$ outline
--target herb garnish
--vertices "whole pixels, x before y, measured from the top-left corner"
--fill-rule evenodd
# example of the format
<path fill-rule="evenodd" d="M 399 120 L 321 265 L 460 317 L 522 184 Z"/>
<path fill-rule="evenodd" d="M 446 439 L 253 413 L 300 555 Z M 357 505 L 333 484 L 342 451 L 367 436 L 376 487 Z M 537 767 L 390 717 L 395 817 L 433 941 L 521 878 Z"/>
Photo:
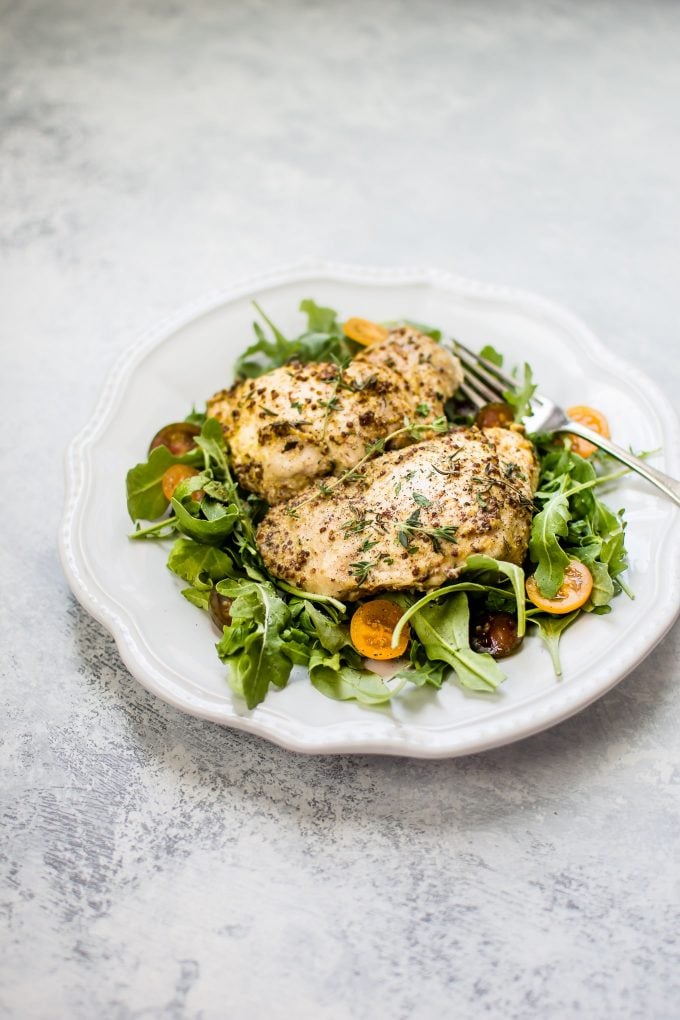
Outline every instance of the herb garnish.
<path fill-rule="evenodd" d="M 347 483 L 358 481 L 363 477 L 361 469 L 375 454 L 384 452 L 386 445 L 399 436 L 406 435 L 415 441 L 422 439 L 424 434 L 431 430 L 438 434 L 446 434 L 449 430 L 449 423 L 445 416 L 441 416 L 432 422 L 420 424 L 408 421 L 404 426 L 377 440 L 365 446 L 366 451 L 364 455 L 353 467 L 349 469 L 327 486 L 327 495 L 329 495 L 339 487 Z M 297 512 L 302 507 L 316 499 L 316 494 L 302 501 L 294 508 L 288 507 L 285 511 L 289 516 L 293 516 L 293 511 Z"/>
<path fill-rule="evenodd" d="M 451 526 L 428 527 L 422 524 L 420 517 L 421 511 L 419 507 L 403 522 L 399 526 L 397 535 L 399 543 L 410 553 L 416 550 L 411 543 L 411 537 L 415 535 L 421 535 L 430 541 L 435 551 L 439 553 L 441 549 L 441 542 L 445 541 L 453 543 L 456 541 L 457 527 Z"/>
<path fill-rule="evenodd" d="M 357 582 L 358 586 L 360 586 L 364 584 L 368 577 L 370 572 L 374 565 L 371 561 L 360 561 L 349 564 L 350 570 Z"/>
<path fill-rule="evenodd" d="M 355 519 L 348 521 L 341 525 L 341 528 L 346 538 L 347 537 L 352 534 L 359 534 L 375 524 L 375 518 L 367 518 L 365 514 L 359 514 Z"/>
<path fill-rule="evenodd" d="M 427 508 L 432 506 L 432 501 L 420 493 L 415 491 L 412 494 L 412 498 L 417 505 L 422 508 Z"/>

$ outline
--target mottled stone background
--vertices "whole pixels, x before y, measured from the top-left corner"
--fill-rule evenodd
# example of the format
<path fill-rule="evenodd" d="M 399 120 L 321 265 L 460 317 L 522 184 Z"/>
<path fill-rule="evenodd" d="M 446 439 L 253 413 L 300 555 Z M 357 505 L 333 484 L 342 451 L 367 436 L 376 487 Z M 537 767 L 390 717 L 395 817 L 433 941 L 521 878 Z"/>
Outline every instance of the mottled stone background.
<path fill-rule="evenodd" d="M 0 212 L 3 452 L 2 653 L 2 1016 L 14 1018 L 401 1020 L 440 1018 L 677 1018 L 680 1014 L 678 876 L 678 628 L 618 688 L 577 718 L 513 747 L 452 762 L 302 757 L 183 716 L 145 694 L 121 664 L 112 641 L 70 596 L 55 553 L 65 444 L 87 419 L 114 359 L 135 334 L 189 299 L 238 277 L 310 255 L 387 264 L 428 264 L 545 293 L 573 309 L 676 399 L 679 386 L 680 4 L 668 2 L 537 3 L 350 0 L 343 2 L 2 0 Z"/>

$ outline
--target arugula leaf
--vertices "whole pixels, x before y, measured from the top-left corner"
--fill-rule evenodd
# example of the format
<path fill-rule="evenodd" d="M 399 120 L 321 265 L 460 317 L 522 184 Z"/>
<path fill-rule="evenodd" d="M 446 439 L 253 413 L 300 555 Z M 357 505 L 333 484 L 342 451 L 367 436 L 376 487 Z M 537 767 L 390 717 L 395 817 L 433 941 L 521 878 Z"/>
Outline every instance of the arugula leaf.
<path fill-rule="evenodd" d="M 194 406 L 190 414 L 185 417 L 184 422 L 201 426 L 206 422 L 206 412 L 198 412 Z"/>
<path fill-rule="evenodd" d="M 497 589 L 488 589 L 484 599 L 484 603 L 487 611 L 492 612 L 502 611 L 507 612 L 511 612 L 516 603 L 515 595 L 514 591 Z"/>
<path fill-rule="evenodd" d="M 282 638 L 285 643 L 286 655 L 293 664 L 305 666 L 308 664 L 313 646 L 308 635 L 305 631 L 294 627 L 290 627 L 285 629 L 282 633 Z"/>
<path fill-rule="evenodd" d="M 473 581 L 462 581 L 430 591 L 415 602 L 404 604 L 403 597 L 392 596 L 392 600 L 406 610 L 397 623 L 393 631 L 392 646 L 396 647 L 401 633 L 406 623 L 418 612 L 424 607 L 435 600 L 439 600 L 445 596 L 457 592 L 472 592 L 485 594 L 487 598 L 492 594 L 504 599 L 503 608 L 507 607 L 507 600 L 514 601 L 515 595 L 509 591 Z M 501 563 L 505 561 L 493 561 Z"/>
<path fill-rule="evenodd" d="M 550 654 L 555 674 L 558 677 L 562 676 L 562 669 L 559 654 L 559 644 L 561 636 L 566 629 L 580 614 L 581 610 L 577 609 L 571 613 L 559 616 L 547 614 L 528 615 L 528 620 L 537 626 L 539 635 L 546 645 Z"/>
<path fill-rule="evenodd" d="M 473 554 L 467 558 L 464 568 L 466 570 L 477 570 L 490 571 L 503 574 L 510 579 L 515 597 L 517 617 L 517 633 L 520 638 L 525 635 L 525 576 L 522 568 L 507 561 L 503 561 L 481 554 Z"/>
<path fill-rule="evenodd" d="M 218 500 L 212 499 L 206 496 L 198 505 L 200 510 L 208 522 L 219 520 L 225 516 L 225 512 L 230 504 L 226 504 L 222 499 Z"/>
<path fill-rule="evenodd" d="M 297 597 L 299 600 L 317 603 L 329 607 L 345 616 L 346 610 L 345 604 L 339 600 L 331 596 L 314 593 L 305 591 L 280 580 L 277 580 L 277 586 L 286 592 Z"/>
<path fill-rule="evenodd" d="M 492 345 L 485 345 L 479 352 L 480 356 L 498 367 L 502 367 L 504 359 L 502 354 L 497 351 Z"/>
<path fill-rule="evenodd" d="M 589 519 L 595 511 L 597 499 L 593 488 L 577 489 L 581 485 L 589 485 L 595 482 L 597 477 L 592 463 L 576 454 L 570 452 L 568 466 L 570 489 L 567 493 L 570 500 L 570 508 L 572 512 L 572 517 L 576 519 Z"/>
<path fill-rule="evenodd" d="M 230 556 L 216 547 L 185 538 L 176 540 L 170 551 L 167 563 L 167 567 L 174 573 L 195 587 L 212 587 L 212 583 L 228 577 L 234 577 L 234 566 Z M 211 583 L 206 585 L 205 578 Z"/>
<path fill-rule="evenodd" d="M 287 646 L 282 634 L 290 619 L 290 613 L 284 601 L 277 594 L 272 584 L 241 580 L 223 580 L 216 585 L 219 593 L 233 599 L 230 609 L 231 625 L 225 626 L 223 636 L 216 646 L 220 659 L 229 665 L 235 690 L 243 696 L 249 709 L 253 709 L 265 699 L 270 683 L 282 688 L 288 683 L 293 660 L 287 655 Z"/>
<path fill-rule="evenodd" d="M 493 692 L 506 677 L 489 653 L 476 653 L 469 646 L 469 609 L 466 595 L 458 592 L 439 604 L 429 604 L 412 616 L 412 625 L 429 659 L 445 661 L 453 667 L 462 686 L 469 689 Z"/>
<path fill-rule="evenodd" d="M 131 540 L 149 540 L 151 541 L 160 540 L 172 537 L 177 530 L 177 525 L 174 516 L 166 517 L 147 527 L 141 528 L 138 521 L 134 531 L 127 536 Z"/>
<path fill-rule="evenodd" d="M 531 413 L 531 399 L 537 387 L 533 382 L 533 376 L 531 368 L 528 363 L 524 363 L 524 377 L 522 382 L 517 385 L 513 390 L 508 390 L 503 393 L 504 400 L 514 408 L 515 420 L 520 421 Z"/>
<path fill-rule="evenodd" d="M 339 653 L 329 654 L 325 649 L 315 649 L 311 655 L 308 668 L 311 682 L 316 689 L 328 697 L 340 701 L 355 700 L 364 705 L 379 705 L 387 702 L 393 697 L 393 692 L 378 675 L 365 670 L 361 670 L 342 663 Z"/>
<path fill-rule="evenodd" d="M 126 478 L 127 506 L 128 512 L 133 521 L 159 519 L 168 509 L 168 501 L 162 491 L 161 482 L 164 472 L 172 465 L 177 463 L 194 464 L 200 456 L 197 450 L 181 456 L 175 456 L 163 445 L 152 450 L 147 461 L 136 465 L 128 471 Z"/>
<path fill-rule="evenodd" d="M 561 500 L 560 494 L 567 499 L 569 515 L 566 534 L 561 525 L 555 540 L 564 554 L 575 557 L 588 566 L 594 578 L 595 594 L 588 606 L 588 611 L 602 613 L 614 594 L 623 589 L 633 596 L 619 575 L 628 568 L 625 546 L 625 524 L 620 514 L 613 513 L 596 495 L 595 488 L 601 481 L 594 468 L 593 463 L 562 447 L 554 448 L 554 441 L 542 440 L 541 445 L 549 444 L 541 458 L 541 477 L 536 499 Z M 536 517 L 534 526 L 537 530 L 540 523 Z"/>
<path fill-rule="evenodd" d="M 540 513 L 536 515 L 532 523 L 529 551 L 532 562 L 537 564 L 535 576 L 539 590 L 544 597 L 553 598 L 564 581 L 565 570 L 569 563 L 569 557 L 558 542 L 558 537 L 566 537 L 570 518 L 569 503 L 564 491 L 559 490 L 552 495 Z"/>
<path fill-rule="evenodd" d="M 592 522 L 593 531 L 601 537 L 602 543 L 600 558 L 603 563 L 607 564 L 610 574 L 614 578 L 627 569 L 628 563 L 625 547 L 625 524 L 619 515 L 614 513 L 601 501 L 597 500 Z"/>
<path fill-rule="evenodd" d="M 589 568 L 593 577 L 593 588 L 586 608 L 608 606 L 614 596 L 615 592 L 614 584 L 606 564 L 601 562 L 592 562 Z"/>
<path fill-rule="evenodd" d="M 223 474 L 228 475 L 228 465 L 224 435 L 220 422 L 216 418 L 208 417 L 202 427 L 200 435 L 195 438 L 198 446 L 208 457 L 215 462 Z"/>
<path fill-rule="evenodd" d="M 174 496 L 170 502 L 176 518 L 177 526 L 184 534 L 200 543 L 212 545 L 221 545 L 224 538 L 232 532 L 239 517 L 239 509 L 233 505 L 216 504 L 222 509 L 212 520 L 207 520 L 193 514 Z M 193 503 L 197 508 L 200 504 Z"/>
<path fill-rule="evenodd" d="M 237 378 L 255 378 L 272 368 L 279 367 L 294 355 L 294 343 L 287 340 L 260 310 L 258 305 L 254 305 L 270 326 L 274 339 L 269 340 L 259 323 L 253 322 L 253 328 L 257 340 L 252 344 L 240 355 L 235 364 L 235 374 Z M 264 359 L 259 359 L 257 355 L 263 355 Z"/>
<path fill-rule="evenodd" d="M 327 615 L 310 602 L 304 604 L 303 617 L 307 623 L 307 628 L 327 651 L 333 654 L 337 653 L 347 645 L 351 645 L 347 629 L 329 619 Z"/>
<path fill-rule="evenodd" d="M 423 646 L 416 638 L 412 638 L 409 655 L 410 665 L 396 673 L 394 679 L 403 679 L 417 686 L 432 686 L 440 690 L 450 668 L 445 661 L 433 661 L 429 659 Z"/>
<path fill-rule="evenodd" d="M 199 608 L 207 611 L 209 606 L 210 588 L 200 588 L 193 587 L 181 590 L 181 593 L 188 601 Z"/>
<path fill-rule="evenodd" d="M 334 309 L 317 305 L 312 299 L 303 299 L 299 306 L 299 310 L 307 315 L 307 332 L 312 333 L 326 334 L 330 336 L 340 336 L 342 331 L 337 321 L 337 314 Z"/>
<path fill-rule="evenodd" d="M 258 306 L 254 305 L 272 332 L 273 340 L 268 339 L 259 323 L 253 324 L 257 340 L 237 359 L 235 371 L 238 378 L 257 378 L 265 372 L 282 365 L 294 358 L 304 363 L 311 361 L 334 361 L 341 364 L 351 358 L 361 346 L 344 336 L 333 309 L 319 306 L 309 298 L 300 303 L 300 310 L 307 315 L 307 330 L 295 339 L 287 339 Z"/>
<path fill-rule="evenodd" d="M 281 366 L 288 359 L 282 354 L 280 346 L 275 342 L 269 341 L 258 323 L 254 321 L 253 328 L 257 337 L 256 341 L 252 344 L 239 356 L 234 366 L 234 374 L 237 379 L 256 378 L 272 368 Z M 259 354 L 264 355 L 263 359 L 256 358 Z"/>

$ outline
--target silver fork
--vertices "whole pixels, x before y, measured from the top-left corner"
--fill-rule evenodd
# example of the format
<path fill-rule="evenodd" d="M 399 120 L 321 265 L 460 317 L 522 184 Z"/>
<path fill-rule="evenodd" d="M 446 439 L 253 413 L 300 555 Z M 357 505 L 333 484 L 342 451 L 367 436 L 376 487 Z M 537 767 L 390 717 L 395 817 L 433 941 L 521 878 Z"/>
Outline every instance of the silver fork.
<path fill-rule="evenodd" d="M 528 433 L 549 432 L 563 432 L 579 436 L 597 446 L 656 486 L 680 506 L 680 482 L 652 467 L 639 458 L 577 422 L 570 421 L 562 408 L 543 395 L 535 393 L 531 400 L 532 413 L 523 419 Z M 490 402 L 504 401 L 504 391 L 516 389 L 517 383 L 492 362 L 480 356 L 458 341 L 453 341 L 454 349 L 465 369 L 465 377 L 460 389 L 469 401 L 478 408 Z"/>

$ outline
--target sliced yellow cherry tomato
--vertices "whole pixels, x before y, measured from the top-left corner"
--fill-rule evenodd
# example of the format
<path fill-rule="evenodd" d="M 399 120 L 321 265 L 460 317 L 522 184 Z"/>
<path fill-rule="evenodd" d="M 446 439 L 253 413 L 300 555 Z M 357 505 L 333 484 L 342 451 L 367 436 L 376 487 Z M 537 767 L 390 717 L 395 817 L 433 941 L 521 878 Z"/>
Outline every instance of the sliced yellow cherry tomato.
<path fill-rule="evenodd" d="M 401 633 L 397 648 L 391 648 L 392 635 L 395 627 L 403 613 L 399 606 L 387 599 L 375 599 L 359 606 L 352 617 L 350 625 L 350 636 L 356 650 L 368 659 L 385 660 L 399 657 L 405 653 L 410 637 L 410 628 L 406 624 Z"/>
<path fill-rule="evenodd" d="M 574 405 L 565 410 L 568 418 L 583 425 L 607 439 L 611 435 L 608 422 L 604 414 L 597 409 L 584 405 Z M 589 457 L 596 451 L 597 447 L 581 437 L 570 435 L 571 443 L 571 449 L 576 453 L 585 458 Z"/>
<path fill-rule="evenodd" d="M 190 477 L 200 474 L 196 469 L 190 466 L 182 464 L 176 464 L 170 466 L 164 473 L 161 480 L 162 491 L 168 501 L 171 500 L 178 485 L 183 481 Z M 202 490 L 198 490 L 192 494 L 194 500 L 200 501 L 203 494 Z"/>
<path fill-rule="evenodd" d="M 347 320 L 343 325 L 343 331 L 346 336 L 360 344 L 367 346 L 377 343 L 385 339 L 389 334 L 389 330 L 385 327 L 379 324 L 366 319 L 354 317 Z"/>
<path fill-rule="evenodd" d="M 541 610 L 552 614 L 561 615 L 582 607 L 587 601 L 592 591 L 593 585 L 593 578 L 588 566 L 573 558 L 566 569 L 564 581 L 556 594 L 553 598 L 546 597 L 541 594 L 534 576 L 530 576 L 526 581 L 526 592 L 530 601 Z"/>

